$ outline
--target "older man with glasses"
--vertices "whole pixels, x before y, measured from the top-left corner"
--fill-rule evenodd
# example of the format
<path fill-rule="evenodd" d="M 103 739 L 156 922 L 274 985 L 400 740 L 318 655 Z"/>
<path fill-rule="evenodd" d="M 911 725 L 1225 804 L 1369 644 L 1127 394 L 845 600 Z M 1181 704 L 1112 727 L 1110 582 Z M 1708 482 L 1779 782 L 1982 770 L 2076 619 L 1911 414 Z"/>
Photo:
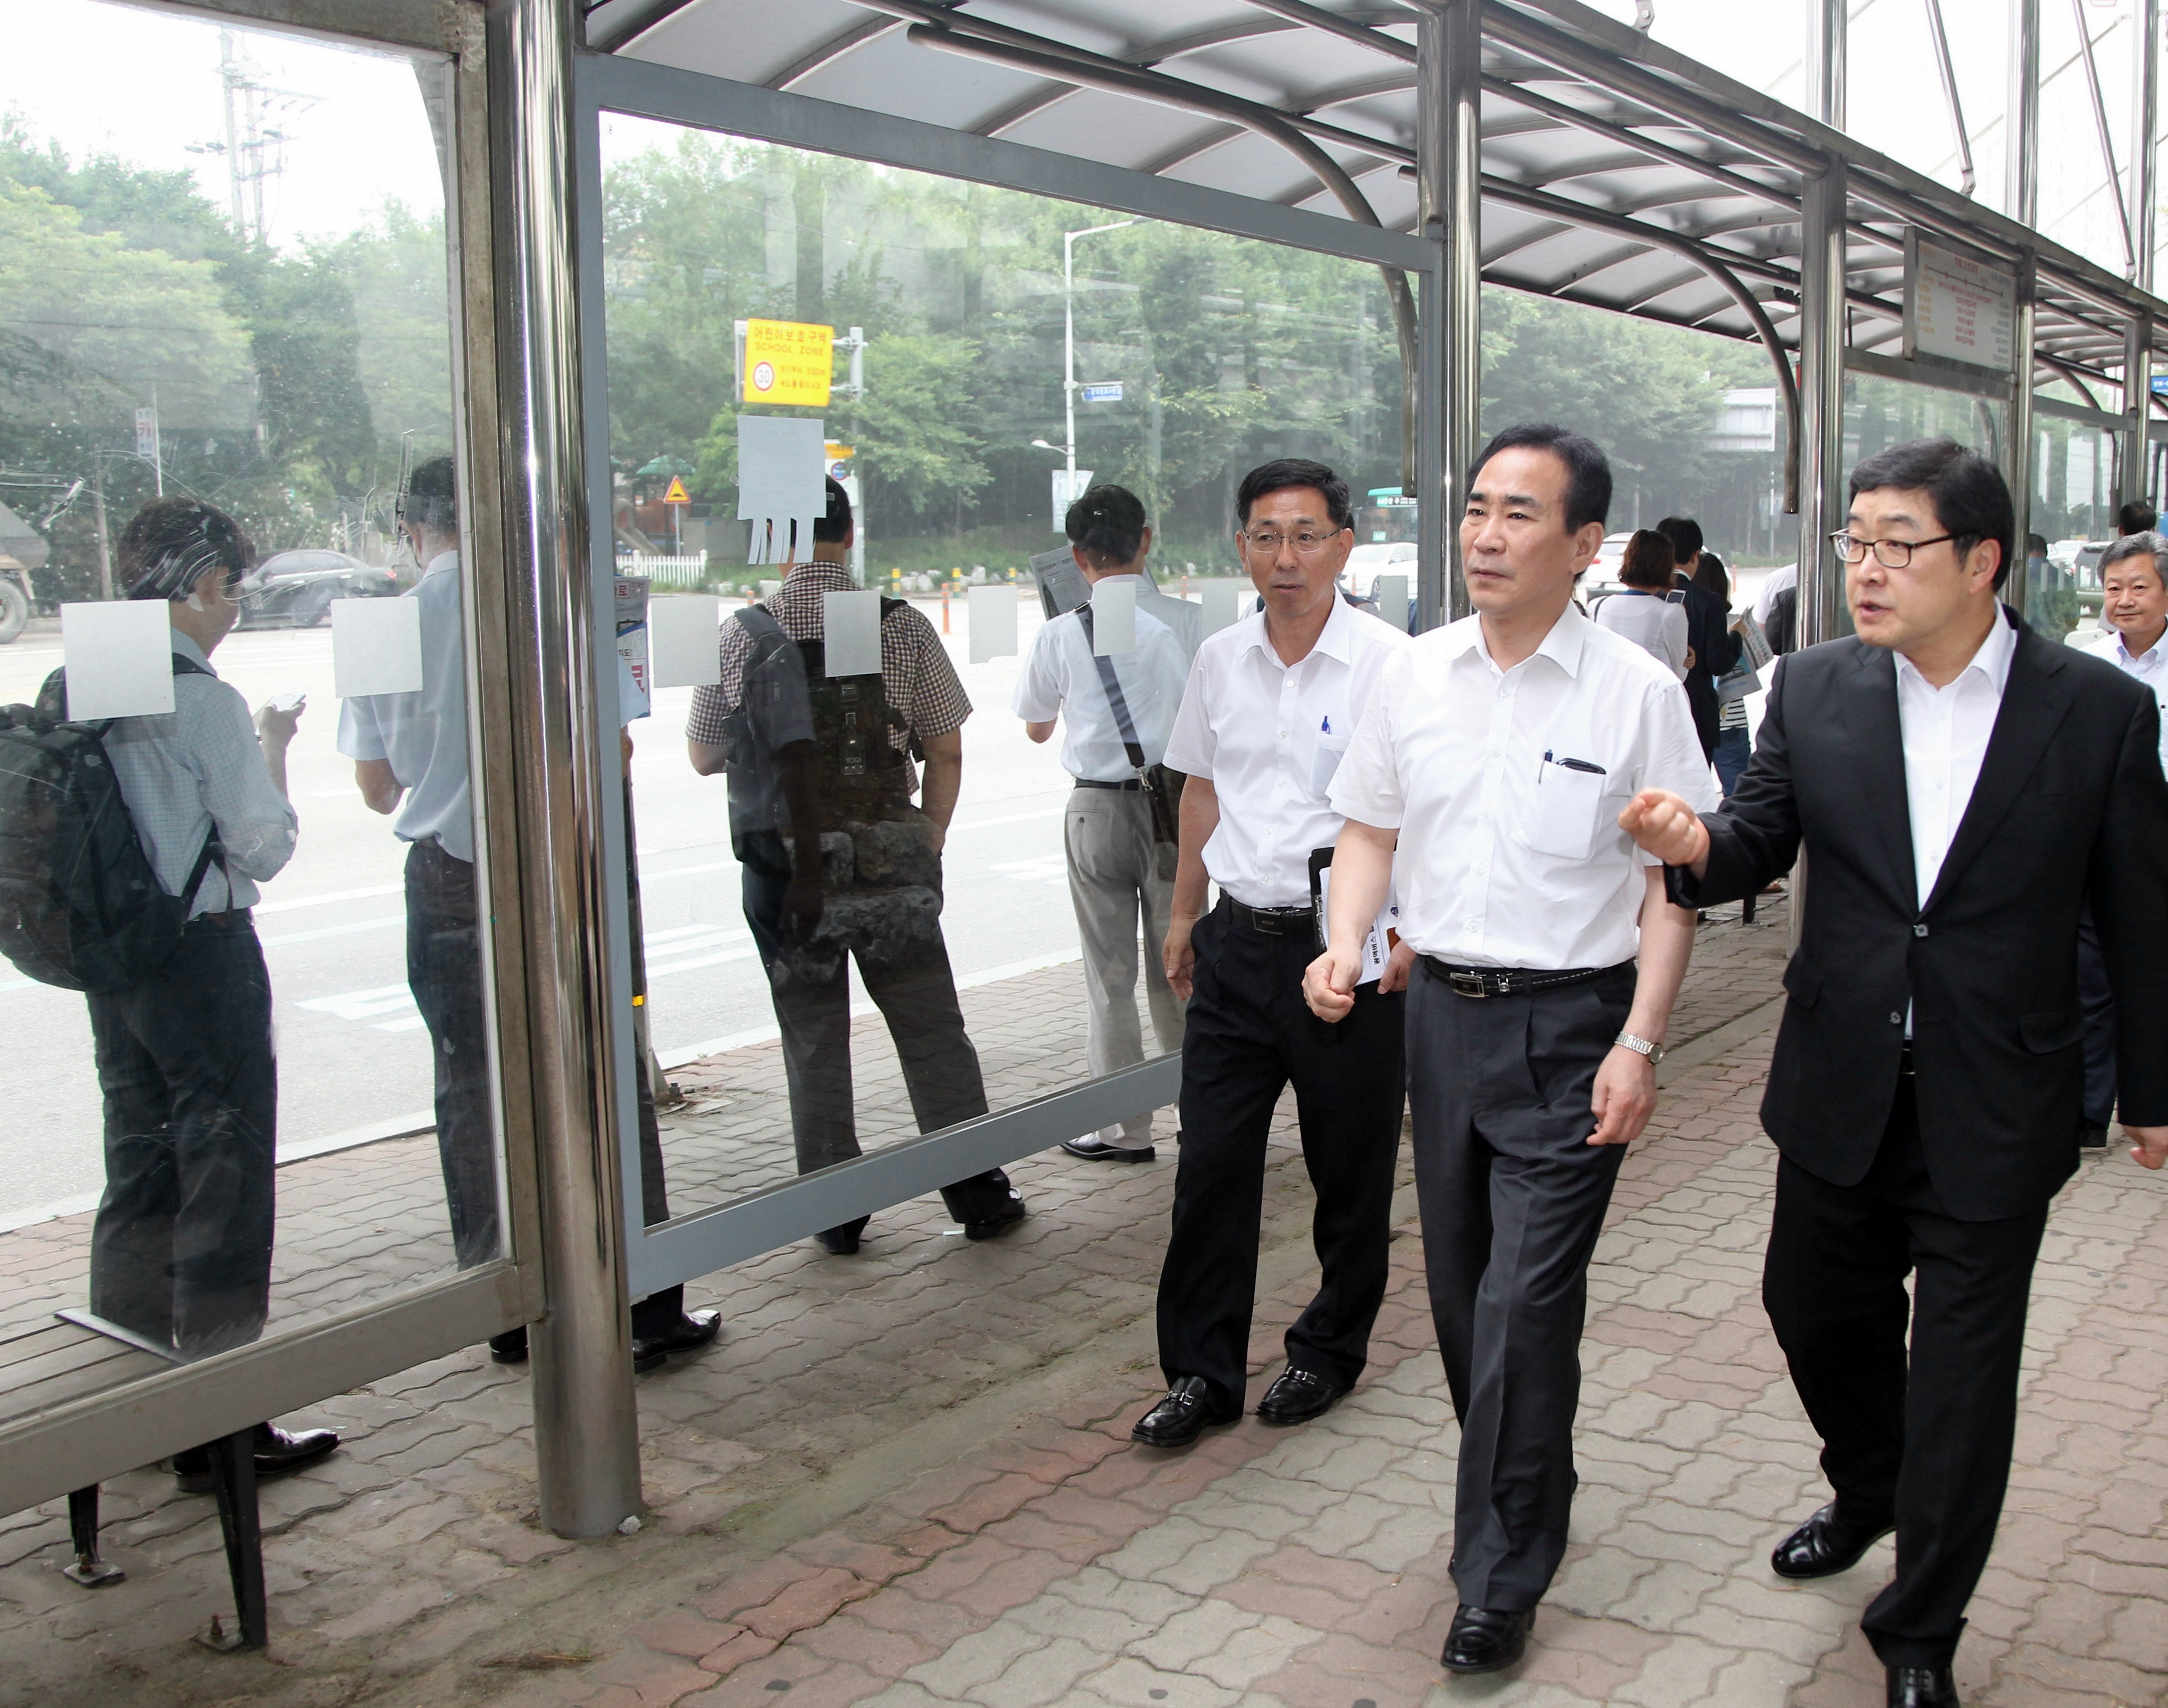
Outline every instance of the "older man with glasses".
<path fill-rule="evenodd" d="M 1295 1086 L 1305 1162 L 1318 1200 L 1312 1229 L 1322 1271 L 1319 1290 L 1285 1336 L 1289 1363 L 1257 1407 L 1262 1420 L 1286 1426 L 1320 1416 L 1357 1381 L 1387 1281 L 1390 1205 L 1403 1104 L 1402 996 L 1406 966 L 1378 927 L 1348 1019 L 1329 1028 L 1306 1011 L 1300 982 L 1320 943 L 1315 878 L 1342 825 L 1326 794 L 1384 662 L 1408 643 L 1400 631 L 1342 601 L 1337 580 L 1353 543 L 1348 485 L 1323 464 L 1283 459 L 1251 471 L 1237 490 L 1235 542 L 1262 608 L 1203 641 L 1166 748 L 1166 764 L 1187 775 L 1166 967 L 1172 988 L 1188 1001 L 1180 1101 L 1181 1133 L 1172 1226 L 1158 1294 L 1158 1345 L 1169 1391 L 1134 1428 L 1134 1439 L 1156 1447 L 1188 1446 L 1209 1426 L 1235 1422 L 1245 1404 L 1267 1131 L 1283 1088 Z M 1220 887 L 1219 903 L 1206 912 L 1209 882 Z"/>

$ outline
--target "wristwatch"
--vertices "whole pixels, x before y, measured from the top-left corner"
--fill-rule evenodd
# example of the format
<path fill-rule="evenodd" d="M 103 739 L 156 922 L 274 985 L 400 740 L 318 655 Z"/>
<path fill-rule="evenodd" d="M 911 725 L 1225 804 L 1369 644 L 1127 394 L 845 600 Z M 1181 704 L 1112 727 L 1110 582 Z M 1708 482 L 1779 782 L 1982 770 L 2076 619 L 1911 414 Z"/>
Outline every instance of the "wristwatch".
<path fill-rule="evenodd" d="M 1623 1030 L 1615 1040 L 1615 1044 L 1644 1056 L 1652 1066 L 1661 1063 L 1667 1052 L 1662 1044 L 1641 1038 Z"/>

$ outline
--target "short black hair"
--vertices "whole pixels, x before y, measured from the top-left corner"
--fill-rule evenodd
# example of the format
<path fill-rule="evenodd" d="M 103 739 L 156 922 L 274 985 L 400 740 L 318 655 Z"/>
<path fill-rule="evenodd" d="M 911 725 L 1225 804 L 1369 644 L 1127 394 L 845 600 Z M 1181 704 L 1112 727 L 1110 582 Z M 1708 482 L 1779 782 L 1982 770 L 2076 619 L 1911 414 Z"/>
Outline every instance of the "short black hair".
<path fill-rule="evenodd" d="M 456 471 L 454 459 L 449 455 L 429 458 L 417 464 L 410 472 L 405 490 L 399 495 L 398 513 L 400 519 L 433 532 L 449 534 L 457 530 L 459 513 Z"/>
<path fill-rule="evenodd" d="M 1064 520 L 1065 536 L 1097 569 L 1106 570 L 1135 561 L 1141 550 L 1147 515 L 1141 500 L 1129 489 L 1112 483 L 1092 486 L 1066 509 Z"/>
<path fill-rule="evenodd" d="M 1671 543 L 1674 564 L 1685 565 L 1694 561 L 1704 548 L 1704 535 L 1698 524 L 1690 518 L 1667 517 L 1655 524 L 1655 529 Z"/>
<path fill-rule="evenodd" d="M 852 531 L 853 511 L 848 493 L 839 481 L 831 476 L 826 479 L 826 507 L 824 515 L 815 519 L 812 527 L 813 539 L 817 542 L 835 544 L 842 542 Z"/>
<path fill-rule="evenodd" d="M 2158 513 L 2154 506 L 2142 500 L 2132 499 L 2122 504 L 2118 510 L 2118 529 L 2119 535 L 2133 535 L 2154 530 L 2158 522 Z"/>
<path fill-rule="evenodd" d="M 1235 518 L 1239 526 L 1246 529 L 1251 508 L 1259 499 L 1276 491 L 1307 487 L 1320 491 L 1325 500 L 1328 515 L 1337 530 L 1353 527 L 1353 513 L 1350 489 L 1346 481 L 1325 464 L 1306 459 L 1289 458 L 1273 460 L 1250 471 L 1241 482 L 1235 497 Z"/>
<path fill-rule="evenodd" d="M 1949 535 L 1960 560 L 1981 541 L 1993 540 L 2000 545 L 2000 558 L 1994 584 L 1998 590 L 2004 585 L 2012 563 L 2016 516 L 2010 491 L 1999 468 L 1990 459 L 1947 438 L 1911 441 L 1889 447 L 1862 461 L 1852 472 L 1848 489 L 1852 498 L 1864 492 L 1890 489 L 1926 491 L 1932 501 L 1942 529 Z"/>
<path fill-rule="evenodd" d="M 185 600 L 207 572 L 223 567 L 228 588 L 236 585 L 255 562 L 255 547 L 241 525 L 222 508 L 194 498 L 171 494 L 146 502 L 129 521 L 117 545 L 117 563 L 128 599 Z"/>
<path fill-rule="evenodd" d="M 1496 434 L 1474 460 L 1469 471 L 1469 487 L 1472 492 L 1484 467 L 1498 454 L 1511 448 L 1547 450 L 1560 459 L 1568 473 L 1565 525 L 1570 534 L 1591 523 L 1605 524 L 1613 493 L 1613 476 L 1605 454 L 1591 439 L 1550 423 L 1516 424 Z"/>
<path fill-rule="evenodd" d="M 2168 540 L 2155 530 L 2145 529 L 2123 535 L 2105 548 L 2097 567 L 2097 573 L 2104 577 L 2110 567 L 2130 558 L 2143 556 L 2149 558 L 2165 585 L 2168 585 Z"/>
<path fill-rule="evenodd" d="M 2048 549 L 2048 543 L 2044 536 L 2036 532 L 2027 534 L 2026 543 L 2027 556 L 2037 554 L 2045 556 Z"/>

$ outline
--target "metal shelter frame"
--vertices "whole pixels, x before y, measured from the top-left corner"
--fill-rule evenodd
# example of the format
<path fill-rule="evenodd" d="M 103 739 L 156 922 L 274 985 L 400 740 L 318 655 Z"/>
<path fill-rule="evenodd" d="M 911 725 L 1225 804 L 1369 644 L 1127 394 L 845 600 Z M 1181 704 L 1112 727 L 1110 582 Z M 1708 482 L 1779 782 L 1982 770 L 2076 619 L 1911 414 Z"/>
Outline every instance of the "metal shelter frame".
<path fill-rule="evenodd" d="M 2128 483 L 2168 431 L 2149 412 L 2155 330 L 2168 313 L 2150 279 L 2159 0 L 2139 0 L 2149 47 L 2135 69 L 2140 136 L 2123 162 L 2128 276 L 2054 243 L 2035 231 L 2041 0 L 2015 0 L 2008 209 L 1998 211 L 1844 135 L 1844 0 L 1813 0 L 1812 114 L 1793 110 L 1570 0 L 136 0 L 443 56 L 449 92 L 469 531 L 478 784 L 497 933 L 492 951 L 512 1241 L 504 1262 L 191 1365 L 163 1370 L 0 1429 L 0 1510 L 13 1510 L 531 1320 L 542 1521 L 564 1535 L 604 1535 L 641 1504 L 624 1301 L 1172 1099 L 1179 1064 L 1165 1058 L 646 1229 L 639 1226 L 626 868 L 608 646 L 611 577 L 599 128 L 603 113 L 629 114 L 1001 186 L 1345 257 L 1386 269 L 1403 348 L 1405 483 L 1418 502 L 1419 619 L 1426 627 L 1464 609 L 1453 529 L 1480 429 L 1481 287 L 1504 286 L 1762 345 L 1783 403 L 1809 638 L 1839 632 L 1843 609 L 1821 541 L 1841 514 L 1843 385 L 1848 370 L 1942 388 L 2008 405 L 2004 463 L 2024 505 L 2036 412 L 2116 432 Z M 1902 354 L 1905 243 L 1920 236 L 2016 270 L 2019 375 Z M 2034 394 L 2066 383 L 2085 403 Z"/>

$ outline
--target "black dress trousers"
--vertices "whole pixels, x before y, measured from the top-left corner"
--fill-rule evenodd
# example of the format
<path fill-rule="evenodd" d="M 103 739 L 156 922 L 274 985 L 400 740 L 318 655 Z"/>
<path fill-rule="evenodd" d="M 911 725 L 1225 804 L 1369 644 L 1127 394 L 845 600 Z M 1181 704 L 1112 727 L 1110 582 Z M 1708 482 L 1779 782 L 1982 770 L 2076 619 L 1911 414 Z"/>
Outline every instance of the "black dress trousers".
<path fill-rule="evenodd" d="M 1590 1145 L 1593 1079 L 1630 1010 L 1637 972 L 1630 963 L 1583 983 L 1514 998 L 1464 998 L 1419 960 L 1407 1010 L 1414 1159 L 1432 1314 L 1460 1432 L 1453 1572 L 1464 1605 L 1523 1612 L 1540 1600 L 1563 1556 L 1576 1485 L 1571 1438 L 1581 1377 L 1579 1351 L 1586 1306 L 1586 1271 L 1626 1147 Z"/>
<path fill-rule="evenodd" d="M 1901 1079 L 1881 1148 L 1867 1177 L 1855 1186 L 1836 1187 L 1788 1159 L 1780 1161 L 1763 1299 L 1805 1409 L 1825 1444 L 1821 1464 L 1848 1522 L 1896 1524 L 1896 1575 L 1864 1613 L 1862 1626 L 1885 1665 L 1947 1666 L 1966 1624 L 1962 1613 L 1990 1556 L 2014 1444 L 2019 1370 L 2031 1278 L 2048 1210 L 1986 1221 L 1953 1219 L 1936 1196 L 1921 1149 L 1912 1078 Z"/>
<path fill-rule="evenodd" d="M 1360 987 L 1352 1014 L 1334 1025 L 1316 1019 L 1302 1000 L 1301 976 L 1319 951 L 1308 920 L 1276 935 L 1238 922 L 1225 901 L 1195 927 L 1193 982 L 1182 1056 L 1180 1147 L 1171 1236 L 1156 1300 L 1159 1346 L 1165 1377 L 1202 1376 L 1226 1406 L 1245 1402 L 1267 1136 L 1277 1099 L 1291 1080 L 1295 1090 L 1305 1161 L 1317 1198 L 1312 1232 L 1322 1272 L 1318 1292 L 1284 1337 L 1289 1364 L 1349 1388 L 1365 1369 L 1368 1335 L 1386 1288 L 1390 1203 L 1405 1099 L 1403 995 Z"/>

